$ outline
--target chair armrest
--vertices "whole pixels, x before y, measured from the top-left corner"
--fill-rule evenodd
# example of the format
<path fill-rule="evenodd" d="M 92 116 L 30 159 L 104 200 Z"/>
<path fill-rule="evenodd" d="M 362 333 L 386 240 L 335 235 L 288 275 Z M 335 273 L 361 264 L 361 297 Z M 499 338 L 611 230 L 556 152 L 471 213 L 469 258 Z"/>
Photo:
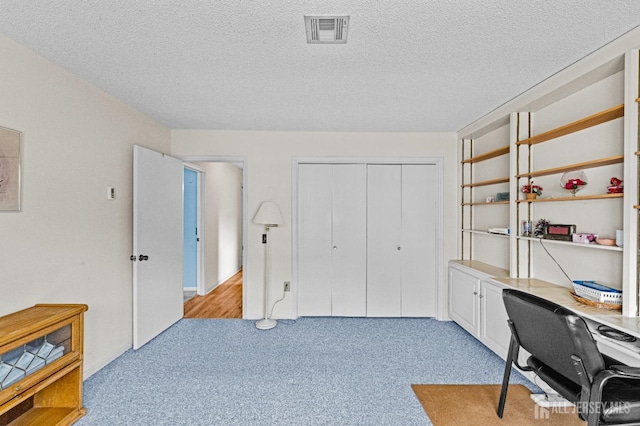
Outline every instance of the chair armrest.
<path fill-rule="evenodd" d="M 616 373 L 616 377 L 631 378 L 636 378 L 640 379 L 640 367 L 633 367 L 625 365 L 613 365 L 608 368 Z"/>

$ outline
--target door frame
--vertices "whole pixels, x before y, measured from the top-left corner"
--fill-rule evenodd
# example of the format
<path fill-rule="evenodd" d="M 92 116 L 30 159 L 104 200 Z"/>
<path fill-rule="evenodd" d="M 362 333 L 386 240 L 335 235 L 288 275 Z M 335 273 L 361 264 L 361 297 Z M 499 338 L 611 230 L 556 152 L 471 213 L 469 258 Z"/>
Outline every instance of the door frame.
<path fill-rule="evenodd" d="M 246 249 L 248 241 L 247 229 L 248 221 L 248 215 L 247 211 L 248 201 L 248 156 L 228 156 L 206 155 L 183 155 L 175 157 L 187 162 L 233 163 L 242 165 L 242 225 L 242 261 L 243 269 L 247 262 L 247 253 Z M 246 315 L 247 297 L 247 282 L 246 275 L 243 275 L 242 286 L 242 315 L 243 319 L 247 319 Z M 204 188 L 206 185 L 203 181 L 202 190 L 203 197 L 202 209 L 203 217 L 206 216 L 205 212 L 204 193 Z M 206 291 L 206 284 L 203 274 L 202 286 L 204 295 Z M 202 235 L 204 235 L 206 224 L 203 219 L 202 228 Z M 204 245 L 202 245 L 202 251 L 204 254 Z M 204 261 L 201 268 L 205 268 Z"/>
<path fill-rule="evenodd" d="M 384 164 L 413 165 L 417 164 L 434 165 L 436 169 L 436 200 L 437 204 L 436 215 L 436 320 L 447 320 L 447 302 L 446 298 L 447 292 L 446 286 L 444 258 L 444 188 L 444 157 L 292 157 L 292 163 L 292 275 L 298 283 L 298 250 L 299 228 L 298 216 L 299 210 L 298 189 L 298 172 L 300 164 Z M 296 284 L 292 288 L 292 297 L 296 301 L 292 306 L 292 318 L 298 318 L 297 305 L 298 296 Z"/>
<path fill-rule="evenodd" d="M 185 161 L 183 164 L 185 169 L 191 170 L 197 173 L 197 204 L 196 208 L 197 212 L 197 217 L 196 224 L 198 231 L 199 242 L 197 245 L 197 278 L 196 293 L 201 296 L 206 295 L 206 280 L 205 269 L 203 260 L 203 256 L 205 245 L 205 235 L 204 231 L 205 227 L 204 196 L 206 189 L 206 171 L 193 164 Z"/>

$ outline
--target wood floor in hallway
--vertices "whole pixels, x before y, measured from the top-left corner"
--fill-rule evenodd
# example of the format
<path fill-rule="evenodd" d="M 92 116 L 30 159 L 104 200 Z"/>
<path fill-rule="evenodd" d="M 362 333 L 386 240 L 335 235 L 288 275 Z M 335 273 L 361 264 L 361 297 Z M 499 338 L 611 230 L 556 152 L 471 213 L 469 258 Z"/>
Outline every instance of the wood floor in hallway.
<path fill-rule="evenodd" d="M 184 318 L 234 319 L 242 319 L 242 270 L 204 296 L 197 295 L 185 302 L 184 307 Z"/>

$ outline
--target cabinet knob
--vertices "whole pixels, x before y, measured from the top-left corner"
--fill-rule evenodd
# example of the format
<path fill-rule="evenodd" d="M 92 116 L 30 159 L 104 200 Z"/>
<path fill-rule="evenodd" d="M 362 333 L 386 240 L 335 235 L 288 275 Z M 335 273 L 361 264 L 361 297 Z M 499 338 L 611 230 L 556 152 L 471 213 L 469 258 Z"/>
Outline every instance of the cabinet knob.
<path fill-rule="evenodd" d="M 401 250 L 401 247 L 399 246 L 398 245 L 397 250 Z"/>
<path fill-rule="evenodd" d="M 478 295 L 478 292 L 476 291 L 473 292 L 474 295 Z"/>
<path fill-rule="evenodd" d="M 480 299 L 484 297 L 485 296 L 481 295 L 479 297 Z"/>
<path fill-rule="evenodd" d="M 333 250 L 336 250 L 337 248 L 337 246 L 333 246 Z"/>

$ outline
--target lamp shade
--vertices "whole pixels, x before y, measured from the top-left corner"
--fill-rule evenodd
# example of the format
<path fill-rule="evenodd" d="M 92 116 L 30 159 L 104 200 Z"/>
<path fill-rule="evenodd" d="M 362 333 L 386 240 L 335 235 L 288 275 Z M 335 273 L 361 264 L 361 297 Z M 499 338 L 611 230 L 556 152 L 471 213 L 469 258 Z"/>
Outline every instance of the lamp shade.
<path fill-rule="evenodd" d="M 253 222 L 257 224 L 272 225 L 280 225 L 284 223 L 280 210 L 276 203 L 269 201 L 264 201 L 260 206 L 258 210 L 253 219 Z"/>

